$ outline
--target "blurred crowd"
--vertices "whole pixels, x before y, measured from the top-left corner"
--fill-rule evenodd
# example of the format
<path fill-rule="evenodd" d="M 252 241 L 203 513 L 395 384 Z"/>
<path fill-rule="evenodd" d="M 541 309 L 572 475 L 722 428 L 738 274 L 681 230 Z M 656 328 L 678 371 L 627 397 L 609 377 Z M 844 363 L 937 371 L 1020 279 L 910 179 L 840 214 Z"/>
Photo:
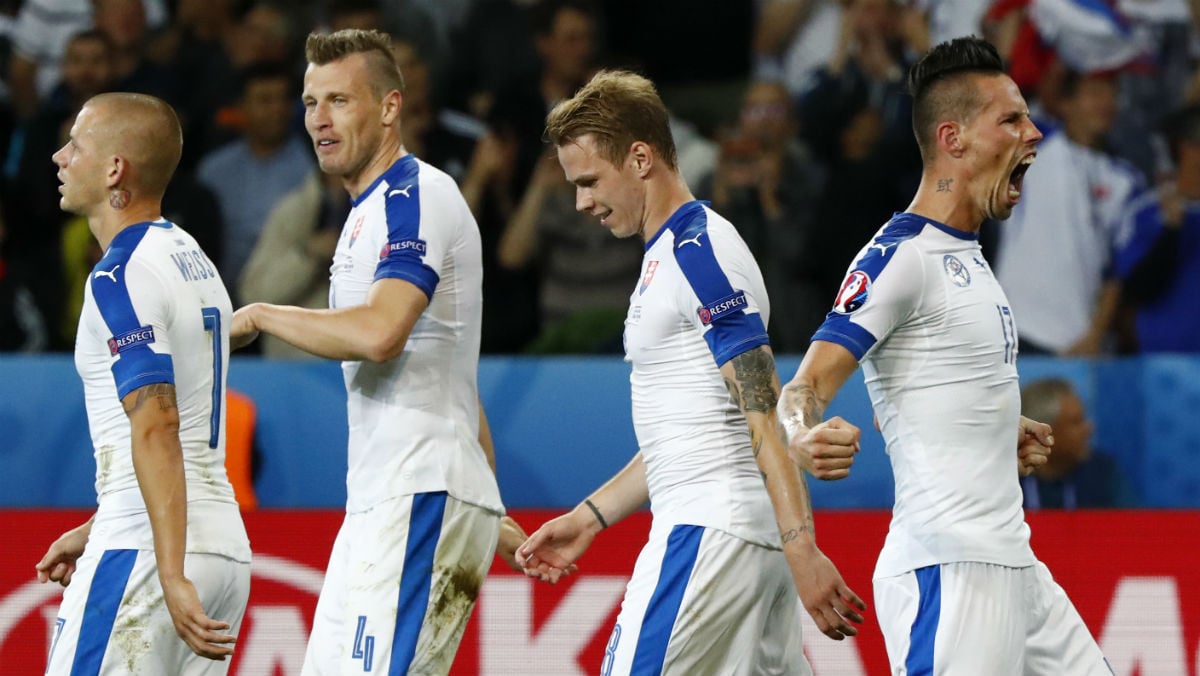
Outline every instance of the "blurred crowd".
<path fill-rule="evenodd" d="M 545 113 L 602 67 L 631 68 L 654 79 L 671 111 L 682 172 L 695 193 L 734 223 L 760 262 L 772 303 L 771 338 L 777 352 L 801 352 L 830 306 L 849 260 L 894 211 L 904 210 L 921 174 L 905 83 L 908 66 L 933 44 L 968 33 L 984 36 L 999 47 L 1046 137 L 1011 220 L 983 227 L 984 253 L 1010 297 L 1025 354 L 1093 355 L 1200 350 L 1200 0 L 299 0 L 0 0 L 0 352 L 72 350 L 85 279 L 100 254 L 84 220 L 60 212 L 52 153 L 62 145 L 80 104 L 100 91 L 153 93 L 174 105 L 185 125 L 185 159 L 164 200 L 164 215 L 192 233 L 215 261 L 237 305 L 255 301 L 324 306 L 328 291 L 329 263 L 350 203 L 340 185 L 318 172 L 302 120 L 303 41 L 308 32 L 367 27 L 391 33 L 406 82 L 401 125 L 407 149 L 456 178 L 480 225 L 485 257 L 484 353 L 620 353 L 624 314 L 640 270 L 641 241 L 616 239 L 574 209 L 574 194 L 541 136 Z M 262 341 L 267 356 L 299 357 L 284 344 Z"/>

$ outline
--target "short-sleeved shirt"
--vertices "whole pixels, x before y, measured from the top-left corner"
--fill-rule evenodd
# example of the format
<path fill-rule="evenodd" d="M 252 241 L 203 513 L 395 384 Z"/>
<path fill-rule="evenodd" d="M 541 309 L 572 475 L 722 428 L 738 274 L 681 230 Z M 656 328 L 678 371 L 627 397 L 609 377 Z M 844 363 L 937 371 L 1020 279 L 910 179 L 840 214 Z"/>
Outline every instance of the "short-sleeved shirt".
<path fill-rule="evenodd" d="M 718 367 L 744 352 L 768 344 L 765 327 L 770 308 L 757 264 L 733 226 L 702 202 L 693 201 L 677 209 L 646 247 L 640 279 L 631 296 L 625 331 L 626 358 L 631 364 L 632 408 L 636 435 L 645 461 L 651 506 L 656 525 L 683 524 L 715 528 L 754 543 L 777 548 L 781 546 L 772 506 L 752 452 L 748 427 L 743 413 L 731 399 Z"/>
<path fill-rule="evenodd" d="M 402 279 L 415 285 L 429 298 L 429 304 L 415 324 L 400 355 L 386 362 L 343 361 L 343 372 L 348 395 L 349 448 L 347 486 L 349 512 L 360 512 L 388 499 L 416 493 L 445 491 L 459 500 L 498 512 L 504 510 L 494 475 L 478 440 L 479 422 L 477 375 L 482 306 L 482 258 L 479 229 L 452 177 L 410 154 L 399 159 L 354 200 L 336 249 L 331 271 L 330 308 L 345 308 L 365 304 L 371 286 L 380 279 Z"/>
<path fill-rule="evenodd" d="M 812 339 L 841 344 L 859 359 L 895 475 L 895 502 L 890 529 L 875 572 L 876 577 L 895 575 L 929 565 L 965 561 L 1021 567 L 1035 563 L 1023 514 L 1016 453 L 1020 406 L 1015 323 L 1004 293 L 983 256 L 976 236 L 910 213 L 896 213 L 852 262 L 831 311 Z"/>
<path fill-rule="evenodd" d="M 103 538 L 109 548 L 153 549 L 153 536 L 133 465 L 130 423 L 120 400 L 128 394 L 150 384 L 169 383 L 175 387 L 188 502 L 187 552 L 222 554 L 240 561 L 249 561 L 249 547 L 225 467 L 225 398 L 232 310 L 229 297 L 215 267 L 189 234 L 166 220 L 131 225 L 118 233 L 88 278 L 76 341 L 75 363 L 82 380 L 97 468 L 96 485 L 99 507 L 92 537 Z"/>

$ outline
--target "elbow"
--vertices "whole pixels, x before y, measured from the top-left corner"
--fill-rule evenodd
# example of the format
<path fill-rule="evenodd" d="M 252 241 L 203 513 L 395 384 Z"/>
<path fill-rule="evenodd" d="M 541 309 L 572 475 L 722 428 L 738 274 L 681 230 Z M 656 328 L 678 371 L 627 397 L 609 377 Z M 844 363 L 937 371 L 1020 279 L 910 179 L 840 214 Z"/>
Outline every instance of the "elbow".
<path fill-rule="evenodd" d="M 393 360 L 402 353 L 406 344 L 407 335 L 397 335 L 390 333 L 385 333 L 371 338 L 365 346 L 363 357 L 368 361 L 376 363 L 382 363 Z"/>

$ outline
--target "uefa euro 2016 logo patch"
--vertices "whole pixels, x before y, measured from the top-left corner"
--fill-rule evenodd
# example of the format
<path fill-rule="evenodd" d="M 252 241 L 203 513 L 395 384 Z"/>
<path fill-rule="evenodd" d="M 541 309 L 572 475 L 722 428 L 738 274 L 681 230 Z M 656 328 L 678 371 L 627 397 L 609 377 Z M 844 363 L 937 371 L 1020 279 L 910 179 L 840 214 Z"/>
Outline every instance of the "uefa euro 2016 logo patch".
<path fill-rule="evenodd" d="M 951 280 L 956 286 L 965 287 L 971 283 L 971 277 L 969 272 L 965 265 L 955 256 L 947 253 L 943 258 L 943 263 L 946 273 L 950 276 Z"/>
<path fill-rule="evenodd" d="M 833 310 L 840 314 L 849 314 L 859 309 L 866 303 L 869 297 L 872 280 L 866 272 L 861 270 L 854 270 L 847 277 L 843 283 L 836 298 Z"/>

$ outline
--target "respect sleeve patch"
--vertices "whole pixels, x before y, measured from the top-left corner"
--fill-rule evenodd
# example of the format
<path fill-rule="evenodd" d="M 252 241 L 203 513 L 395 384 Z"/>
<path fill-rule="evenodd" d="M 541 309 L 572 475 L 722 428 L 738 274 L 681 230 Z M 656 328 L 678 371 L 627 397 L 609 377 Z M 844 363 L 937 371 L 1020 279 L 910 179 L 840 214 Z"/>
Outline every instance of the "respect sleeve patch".
<path fill-rule="evenodd" d="M 111 337 L 108 342 L 111 356 L 115 356 L 121 353 L 139 346 L 156 342 L 153 326 L 145 325 L 119 335 Z"/>

